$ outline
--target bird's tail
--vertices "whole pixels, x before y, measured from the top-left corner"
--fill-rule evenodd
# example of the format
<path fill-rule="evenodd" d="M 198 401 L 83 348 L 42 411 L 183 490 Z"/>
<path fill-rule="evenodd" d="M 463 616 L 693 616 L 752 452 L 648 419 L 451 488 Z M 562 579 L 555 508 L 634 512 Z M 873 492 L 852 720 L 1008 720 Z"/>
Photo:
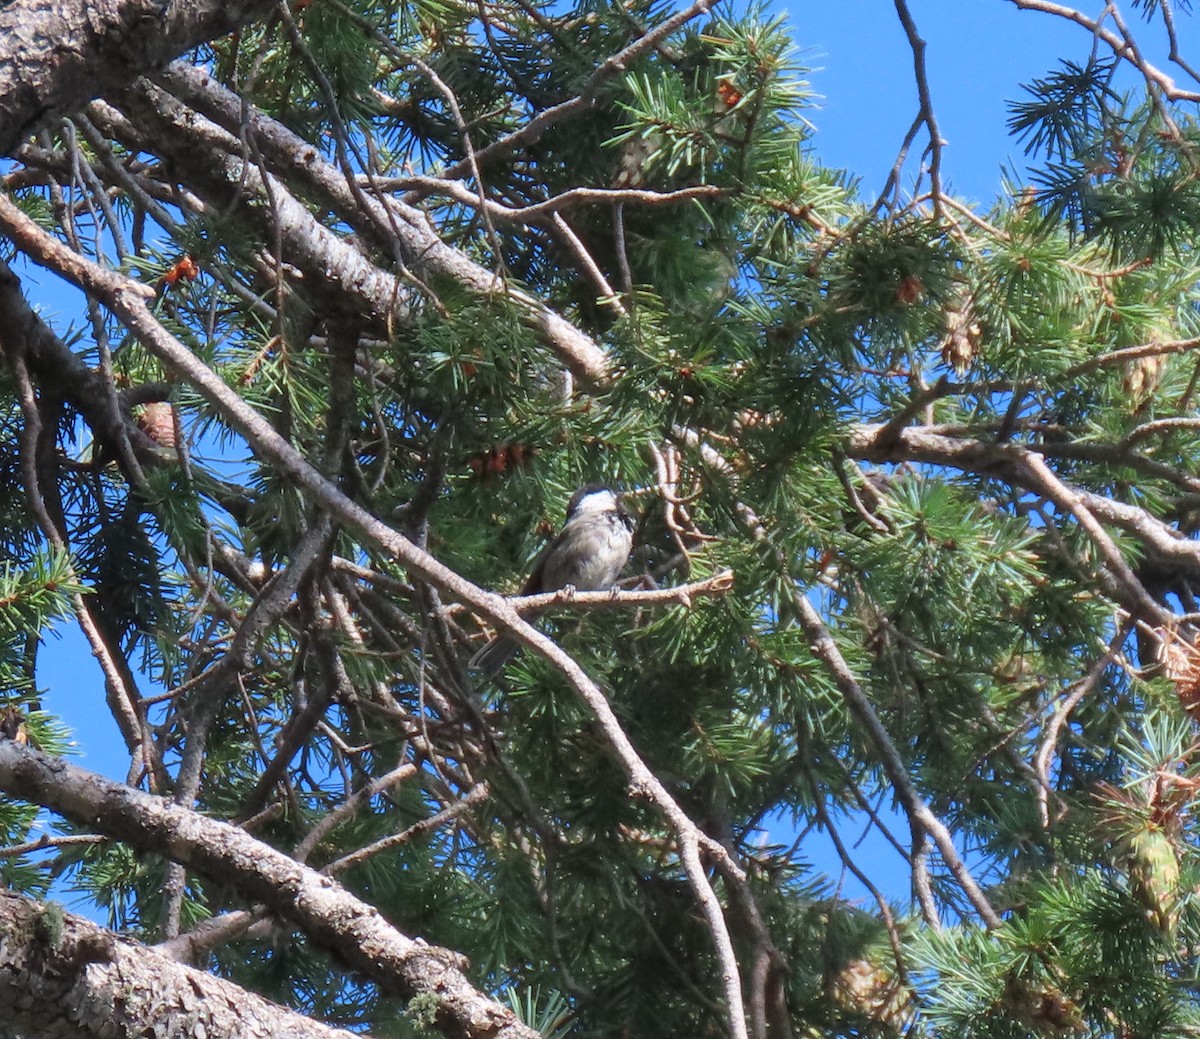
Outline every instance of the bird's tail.
<path fill-rule="evenodd" d="M 469 661 L 469 667 L 476 669 L 490 679 L 498 678 L 507 663 L 519 652 L 520 646 L 517 641 L 506 635 L 502 635 L 493 639 L 480 649 Z"/>

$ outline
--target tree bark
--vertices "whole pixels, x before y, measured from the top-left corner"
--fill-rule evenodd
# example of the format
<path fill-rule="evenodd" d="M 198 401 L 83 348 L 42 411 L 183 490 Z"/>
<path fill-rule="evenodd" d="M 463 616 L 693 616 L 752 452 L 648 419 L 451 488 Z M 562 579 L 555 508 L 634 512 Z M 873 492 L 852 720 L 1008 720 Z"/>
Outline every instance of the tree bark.
<path fill-rule="evenodd" d="M 166 63 L 194 46 L 228 33 L 271 6 L 267 0 L 67 0 L 16 0 L 0 7 L 0 154 L 9 155 L 27 136 L 54 117 L 74 111 L 96 97 Z"/>
<path fill-rule="evenodd" d="M 44 905 L 10 891 L 0 891 L 0 1006 L 4 1031 L 36 1035 L 41 1039 L 149 1035 L 206 1036 L 210 1039 L 254 1039 L 284 1035 L 301 1039 L 352 1039 L 351 1033 L 331 1028 L 248 992 L 231 983 L 177 963 L 151 949 L 121 940 L 114 934 L 55 905 Z"/>

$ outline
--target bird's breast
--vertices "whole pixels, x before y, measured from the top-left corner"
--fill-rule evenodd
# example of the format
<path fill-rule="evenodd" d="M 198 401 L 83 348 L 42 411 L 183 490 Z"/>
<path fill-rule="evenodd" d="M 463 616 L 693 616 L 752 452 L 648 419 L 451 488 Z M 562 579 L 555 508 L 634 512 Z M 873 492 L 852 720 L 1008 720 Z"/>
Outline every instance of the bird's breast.
<path fill-rule="evenodd" d="M 546 590 L 572 585 L 580 591 L 609 589 L 614 585 L 628 558 L 632 545 L 632 535 L 621 514 L 591 517 L 569 525 L 563 530 L 560 544 L 547 560 L 542 581 Z"/>

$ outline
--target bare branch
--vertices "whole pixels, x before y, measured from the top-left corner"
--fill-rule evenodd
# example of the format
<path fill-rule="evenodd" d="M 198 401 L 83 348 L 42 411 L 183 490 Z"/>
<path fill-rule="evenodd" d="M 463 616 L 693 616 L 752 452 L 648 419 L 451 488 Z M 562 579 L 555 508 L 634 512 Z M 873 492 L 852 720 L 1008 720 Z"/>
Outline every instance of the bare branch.
<path fill-rule="evenodd" d="M 1137 67 L 1149 84 L 1158 87 L 1169 100 L 1200 102 L 1200 93 L 1179 88 L 1171 78 L 1151 64 L 1140 59 L 1126 39 L 1075 9 L 1047 0 L 1008 0 L 1020 9 L 1045 13 L 1065 19 L 1079 25 L 1109 46 L 1116 57 Z"/>
<path fill-rule="evenodd" d="M 594 592 L 572 592 L 565 590 L 509 598 L 505 601 L 520 613 L 539 612 L 548 607 L 568 605 L 585 609 L 600 609 L 630 606 L 680 605 L 690 607 L 694 598 L 713 597 L 725 594 L 733 588 L 734 573 L 726 570 L 704 579 L 678 586 L 645 590 L 640 589 L 624 591 L 619 589 Z"/>
<path fill-rule="evenodd" d="M 1038 802 L 1041 824 L 1045 830 L 1050 826 L 1049 800 L 1051 791 L 1050 780 L 1050 764 L 1057 747 L 1060 734 L 1072 712 L 1089 692 L 1098 684 L 1106 669 L 1112 662 L 1120 646 L 1129 635 L 1129 625 L 1123 625 L 1100 658 L 1094 662 L 1083 677 L 1071 685 L 1046 724 L 1043 735 L 1034 758 L 1034 768 L 1039 779 Z"/>
<path fill-rule="evenodd" d="M 472 806 L 481 803 L 488 795 L 487 784 L 479 784 L 472 788 L 460 799 L 429 818 L 420 821 L 400 832 L 381 839 L 333 861 L 321 871 L 332 876 L 349 869 L 363 861 L 409 842 L 415 837 L 432 831 L 456 819 Z"/>
<path fill-rule="evenodd" d="M 931 98 L 925 60 L 926 43 L 920 36 L 918 29 L 905 0 L 894 0 L 896 10 L 906 34 L 913 55 L 914 73 L 918 90 L 919 108 L 918 120 L 927 127 L 929 141 L 928 148 L 931 195 L 935 213 L 940 215 L 942 202 L 941 175 L 941 161 L 943 144 Z"/>

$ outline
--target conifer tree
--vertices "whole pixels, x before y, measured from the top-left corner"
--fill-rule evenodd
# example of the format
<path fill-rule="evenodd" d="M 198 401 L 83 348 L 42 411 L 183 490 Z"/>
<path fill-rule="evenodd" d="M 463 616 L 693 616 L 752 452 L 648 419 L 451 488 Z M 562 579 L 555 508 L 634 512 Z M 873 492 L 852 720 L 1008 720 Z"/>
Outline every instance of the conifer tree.
<path fill-rule="evenodd" d="M 1013 98 L 1009 128 L 1029 161 L 987 211 L 952 195 L 919 27 L 904 0 L 895 7 L 914 54 L 916 118 L 883 185 L 825 165 L 810 141 L 816 87 L 801 58 L 805 25 L 764 6 L 595 0 L 281 0 L 275 3 L 8 0 L 0 15 L 0 642 L 0 1033 L 24 1036 L 343 1034 L 408 1037 L 1190 1036 L 1199 1033 L 1200 863 L 1192 805 L 1200 785 L 1200 444 L 1196 234 L 1200 233 L 1200 80 L 1183 44 L 1189 4 L 1144 0 L 1091 15 L 1041 0 L 1011 0 L 1035 26 L 1062 17 L 1082 26 L 1079 48 Z M 577 488 L 595 481 L 621 489 L 636 520 L 635 551 L 616 590 L 513 597 Z M 89 770 L 101 749 L 61 719 L 66 697 L 104 699 L 123 740 L 119 780 Z M 80 628 L 104 678 L 63 689 L 40 680 L 56 623 Z M 523 647 L 494 682 L 469 662 L 499 632 Z M 887 851 L 867 857 L 857 844 L 868 830 Z M 34 288 L 53 275 L 53 307 Z"/>

